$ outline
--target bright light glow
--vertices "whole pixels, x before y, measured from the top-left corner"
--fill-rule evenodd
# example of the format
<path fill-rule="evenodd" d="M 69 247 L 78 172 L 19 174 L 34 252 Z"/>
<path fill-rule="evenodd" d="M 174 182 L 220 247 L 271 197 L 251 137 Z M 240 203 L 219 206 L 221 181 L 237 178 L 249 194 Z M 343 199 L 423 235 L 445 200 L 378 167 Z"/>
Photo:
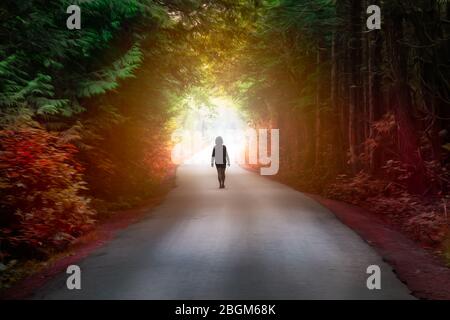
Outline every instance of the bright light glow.
<path fill-rule="evenodd" d="M 172 138 L 176 144 L 172 151 L 172 162 L 179 164 L 209 164 L 211 157 L 211 153 L 217 136 L 222 136 L 224 143 L 227 147 L 231 162 L 242 162 L 242 158 L 245 150 L 245 133 L 248 127 L 241 114 L 237 106 L 229 99 L 221 97 L 215 97 L 211 99 L 213 107 L 201 106 L 193 105 L 192 101 L 188 101 L 188 110 L 179 121 L 179 127 L 173 134 Z"/>

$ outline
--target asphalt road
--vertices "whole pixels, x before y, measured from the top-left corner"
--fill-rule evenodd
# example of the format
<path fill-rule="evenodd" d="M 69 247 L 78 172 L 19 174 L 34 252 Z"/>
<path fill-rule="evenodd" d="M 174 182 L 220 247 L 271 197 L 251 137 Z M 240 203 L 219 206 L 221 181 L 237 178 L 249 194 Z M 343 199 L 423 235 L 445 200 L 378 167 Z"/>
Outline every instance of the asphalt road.
<path fill-rule="evenodd" d="M 149 212 L 143 220 L 119 232 L 116 238 L 80 262 L 82 290 L 68 290 L 66 286 L 67 275 L 63 273 L 51 280 L 32 297 L 35 299 L 411 299 L 408 288 L 398 280 L 389 265 L 383 262 L 374 250 L 326 209 L 301 193 L 288 187 L 234 166 L 227 173 L 226 189 L 219 189 L 215 169 L 203 166 L 183 166 L 178 169 L 177 186 L 167 197 L 163 203 Z M 370 265 L 381 266 L 381 290 L 368 290 L 366 286 L 366 268 Z"/>

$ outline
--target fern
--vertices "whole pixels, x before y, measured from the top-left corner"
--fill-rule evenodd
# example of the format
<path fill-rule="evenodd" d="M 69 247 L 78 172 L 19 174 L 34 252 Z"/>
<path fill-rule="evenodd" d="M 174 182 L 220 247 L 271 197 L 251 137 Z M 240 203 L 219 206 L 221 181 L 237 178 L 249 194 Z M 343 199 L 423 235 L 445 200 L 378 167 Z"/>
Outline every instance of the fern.
<path fill-rule="evenodd" d="M 70 105 L 70 100 L 66 99 L 50 99 L 43 97 L 40 97 L 36 98 L 30 99 L 35 105 L 37 110 L 37 114 L 51 114 L 66 113 L 66 115 L 69 115 L 67 110 Z M 66 110 L 63 113 L 62 110 Z"/>
<path fill-rule="evenodd" d="M 122 57 L 114 62 L 112 64 L 109 68 L 104 69 L 94 73 L 94 79 L 88 80 L 84 80 L 80 83 L 78 91 L 78 97 L 91 97 L 102 94 L 115 89 L 119 86 L 119 80 L 121 80 L 134 77 L 134 72 L 141 64 L 143 60 L 143 54 L 139 46 L 140 45 L 135 45 Z"/>
<path fill-rule="evenodd" d="M 17 60 L 17 56 L 16 55 L 13 55 L 9 56 L 5 59 L 1 61 L 0 62 L 0 77 L 6 77 L 12 74 L 11 70 L 12 66 L 13 63 Z"/>

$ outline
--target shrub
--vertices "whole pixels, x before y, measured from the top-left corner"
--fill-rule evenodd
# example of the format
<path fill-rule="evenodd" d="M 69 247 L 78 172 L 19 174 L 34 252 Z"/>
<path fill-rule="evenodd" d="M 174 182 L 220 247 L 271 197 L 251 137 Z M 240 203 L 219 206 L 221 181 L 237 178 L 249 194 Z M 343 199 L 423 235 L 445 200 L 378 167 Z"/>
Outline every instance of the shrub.
<path fill-rule="evenodd" d="M 79 236 L 93 225 L 95 212 L 89 207 L 89 200 L 80 193 L 86 189 L 82 176 L 83 167 L 75 160 L 76 149 L 74 145 L 64 142 L 57 133 L 49 132 L 39 127 L 20 126 L 0 130 L 0 245 L 0 249 L 16 255 L 34 253 L 63 248 L 75 237 Z"/>

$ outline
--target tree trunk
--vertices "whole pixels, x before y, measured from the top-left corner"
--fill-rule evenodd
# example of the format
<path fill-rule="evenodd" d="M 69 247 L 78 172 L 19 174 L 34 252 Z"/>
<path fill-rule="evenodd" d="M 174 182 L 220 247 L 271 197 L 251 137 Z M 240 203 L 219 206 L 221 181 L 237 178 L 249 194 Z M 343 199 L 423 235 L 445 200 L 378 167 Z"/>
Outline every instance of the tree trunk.
<path fill-rule="evenodd" d="M 319 47 L 317 51 L 316 64 L 316 70 L 317 74 L 316 81 L 316 93 L 315 104 L 316 108 L 315 113 L 315 162 L 314 160 L 315 167 L 319 167 L 321 163 L 320 164 L 321 140 L 321 86 L 320 75 L 321 53 L 321 48 Z"/>
<path fill-rule="evenodd" d="M 357 129 L 356 120 L 356 115 L 355 117 L 356 109 L 356 87 L 352 85 L 349 89 L 349 99 L 350 97 L 349 106 L 349 122 L 348 131 L 349 149 L 350 159 L 349 159 L 351 170 L 354 175 L 358 170 L 357 163 L 357 136 L 356 127 Z"/>
<path fill-rule="evenodd" d="M 393 72 L 395 79 L 394 90 L 395 88 L 396 99 L 394 107 L 394 111 L 397 124 L 398 149 L 402 162 L 406 164 L 412 171 L 412 176 L 408 179 L 407 183 L 409 191 L 416 193 L 420 193 L 424 192 L 426 188 L 425 169 L 423 160 L 420 153 L 418 138 L 415 127 L 413 116 L 414 111 L 412 101 L 408 80 L 407 68 L 408 64 L 407 60 L 408 56 L 407 47 L 399 43 L 403 38 L 403 18 L 402 14 L 395 14 L 391 17 L 392 21 L 390 33 L 391 49 L 391 59 L 393 68 Z"/>
<path fill-rule="evenodd" d="M 375 140 L 375 134 L 373 126 L 374 122 L 378 120 L 383 112 L 382 111 L 381 73 L 381 67 L 382 61 L 381 57 L 382 53 L 382 41 L 381 32 L 375 31 L 369 33 L 368 69 L 368 105 L 369 137 Z M 373 174 L 380 168 L 380 152 L 379 148 L 370 148 L 368 156 L 369 156 L 369 172 Z M 376 0 L 374 4 L 378 4 L 380 2 Z"/>
<path fill-rule="evenodd" d="M 331 57 L 331 64 L 330 87 L 330 101 L 331 107 L 333 111 L 332 116 L 333 125 L 336 127 L 333 127 L 334 137 L 332 137 L 332 146 L 333 150 L 332 154 L 336 160 L 336 169 L 339 173 L 343 168 L 345 163 L 343 143 L 343 111 L 339 103 L 338 98 L 339 94 L 338 73 L 338 59 L 337 54 L 338 46 L 338 42 L 336 38 L 336 32 L 333 32 L 332 36 Z"/>
<path fill-rule="evenodd" d="M 361 140 L 361 124 L 360 120 L 361 112 L 361 103 L 359 100 L 360 97 L 361 83 L 361 18 L 362 6 L 360 0 L 351 0 L 350 21 L 350 34 L 351 36 L 349 46 L 350 79 L 349 90 L 349 141 L 350 163 L 353 174 L 357 172 L 359 168 L 358 161 L 358 145 Z"/>

